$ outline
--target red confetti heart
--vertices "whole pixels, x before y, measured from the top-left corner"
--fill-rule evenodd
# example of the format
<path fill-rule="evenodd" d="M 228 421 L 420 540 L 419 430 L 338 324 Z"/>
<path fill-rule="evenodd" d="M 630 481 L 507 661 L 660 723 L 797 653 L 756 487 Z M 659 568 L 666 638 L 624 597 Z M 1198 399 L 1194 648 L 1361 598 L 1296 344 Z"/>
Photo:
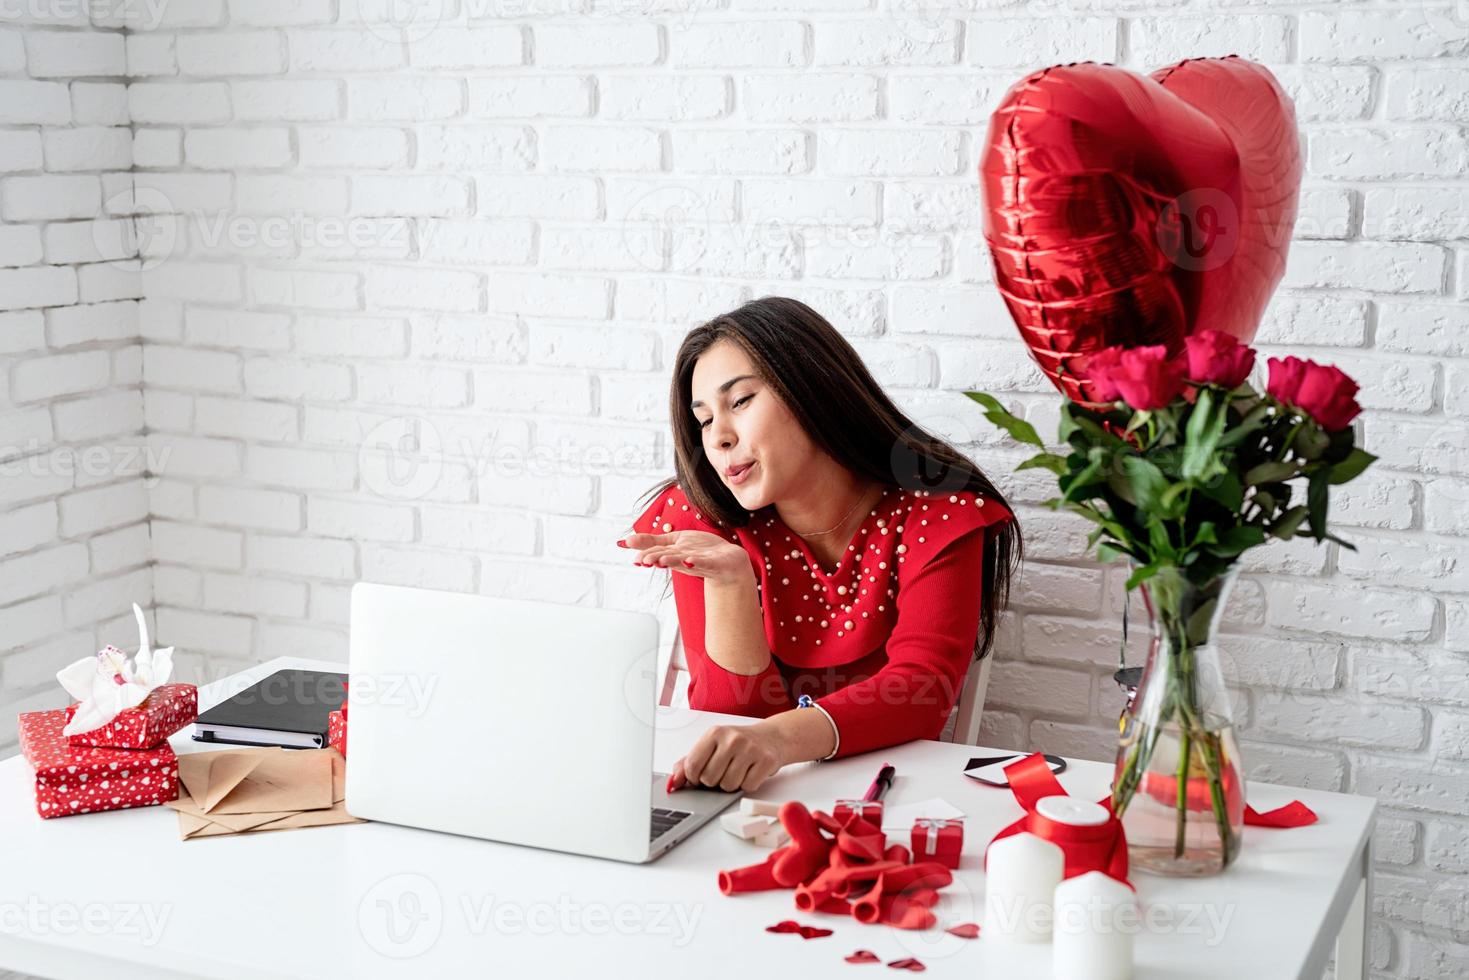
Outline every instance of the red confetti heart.
<path fill-rule="evenodd" d="M 801 924 L 793 920 L 783 920 L 773 925 L 766 927 L 765 931 L 773 933 L 798 933 L 805 939 L 820 938 L 832 935 L 832 930 Z"/>
<path fill-rule="evenodd" d="M 980 932 L 980 927 L 974 923 L 962 923 L 945 930 L 949 933 L 964 939 L 974 939 L 978 937 Z"/>
<path fill-rule="evenodd" d="M 906 958 L 898 960 L 892 961 L 887 964 L 889 967 L 908 970 L 914 972 L 923 972 L 927 968 L 922 962 L 915 958 Z"/>
<path fill-rule="evenodd" d="M 846 962 L 855 964 L 866 963 L 881 962 L 879 958 L 873 952 L 863 949 L 858 950 L 844 958 Z"/>

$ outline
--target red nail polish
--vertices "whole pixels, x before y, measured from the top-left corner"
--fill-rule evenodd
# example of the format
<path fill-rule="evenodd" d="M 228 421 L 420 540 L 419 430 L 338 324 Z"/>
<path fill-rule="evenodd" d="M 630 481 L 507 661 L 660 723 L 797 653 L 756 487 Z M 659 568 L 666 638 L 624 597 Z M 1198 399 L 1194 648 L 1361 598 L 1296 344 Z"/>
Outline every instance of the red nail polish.
<path fill-rule="evenodd" d="M 618 539 L 616 543 L 618 547 L 627 547 L 625 539 Z"/>
<path fill-rule="evenodd" d="M 675 781 L 676 777 L 674 774 L 670 774 L 666 786 L 666 794 L 675 791 Z"/>
<path fill-rule="evenodd" d="M 686 559 L 682 561 L 684 565 L 691 568 L 694 567 L 694 562 L 690 560 Z"/>

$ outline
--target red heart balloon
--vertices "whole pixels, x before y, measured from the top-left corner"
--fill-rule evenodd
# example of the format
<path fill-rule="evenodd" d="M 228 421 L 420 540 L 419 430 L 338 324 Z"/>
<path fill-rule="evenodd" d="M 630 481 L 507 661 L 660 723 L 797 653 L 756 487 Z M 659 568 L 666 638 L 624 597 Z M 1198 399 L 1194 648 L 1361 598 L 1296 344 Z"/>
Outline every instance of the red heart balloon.
<path fill-rule="evenodd" d="M 999 289 L 1035 361 L 1057 387 L 1074 400 L 1088 402 L 1088 384 L 1077 377 L 1076 357 L 1107 347 L 1163 344 L 1176 354 L 1186 335 L 1215 328 L 1249 343 L 1283 270 L 1297 210 L 1302 163 L 1293 105 L 1271 73 L 1261 65 L 1231 56 L 1186 60 L 1144 76 L 1109 64 L 1086 62 L 1046 68 L 1014 84 L 991 117 L 979 171 L 984 202 L 984 229 Z"/>

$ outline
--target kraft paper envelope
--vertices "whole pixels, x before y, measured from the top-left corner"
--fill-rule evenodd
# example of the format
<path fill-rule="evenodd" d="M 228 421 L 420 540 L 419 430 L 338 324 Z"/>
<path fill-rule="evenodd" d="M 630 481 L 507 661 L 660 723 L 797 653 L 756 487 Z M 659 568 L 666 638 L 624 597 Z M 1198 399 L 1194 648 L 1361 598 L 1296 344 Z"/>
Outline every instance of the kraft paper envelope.
<path fill-rule="evenodd" d="M 178 776 L 188 795 L 166 804 L 178 812 L 182 839 L 361 822 L 345 810 L 345 761 L 336 749 L 290 750 L 279 747 L 254 747 L 242 749 L 180 755 Z"/>

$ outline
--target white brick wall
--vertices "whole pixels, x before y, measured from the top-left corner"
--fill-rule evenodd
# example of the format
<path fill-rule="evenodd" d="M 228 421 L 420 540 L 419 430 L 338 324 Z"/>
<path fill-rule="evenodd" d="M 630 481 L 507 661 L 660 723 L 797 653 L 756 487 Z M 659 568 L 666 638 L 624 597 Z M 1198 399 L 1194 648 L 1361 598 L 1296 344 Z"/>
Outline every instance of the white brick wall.
<path fill-rule="evenodd" d="M 153 602 L 138 306 L 137 248 L 120 216 L 133 163 L 126 100 L 125 41 L 121 30 L 88 26 L 81 22 L 0 23 L 0 475 L 0 729 L 0 755 L 14 752 L 16 712 L 66 703 L 53 675 L 57 668 L 112 641 L 128 643 L 133 635 L 132 601 L 149 610 Z M 196 654 L 183 664 L 203 662 Z"/>
<path fill-rule="evenodd" d="M 78 23 L 0 26 L 0 445 L 30 446 L 26 460 L 101 444 L 119 457 L 109 472 L 31 472 L 0 484 L 0 609 L 6 616 L 0 754 L 18 709 L 54 701 L 54 668 L 130 631 L 126 601 L 156 596 L 160 641 L 179 645 L 200 678 L 287 652 L 346 657 L 346 588 L 360 578 L 613 606 L 646 606 L 660 590 L 613 545 L 641 491 L 670 469 L 665 385 L 678 340 L 689 325 L 754 296 L 777 292 L 810 301 L 851 337 L 885 385 L 919 419 L 963 443 L 1021 504 L 1031 559 L 1005 622 L 985 720 L 987 741 L 1109 759 L 1120 697 L 1110 681 L 1120 631 L 1121 575 L 1083 559 L 1085 527 L 1037 507 L 1049 488 L 956 392 L 970 386 L 1003 392 L 1045 430 L 1055 424 L 1055 398 L 1021 349 L 991 283 L 974 174 L 989 112 L 1011 82 L 1044 63 L 1097 59 L 1144 70 L 1185 55 L 1236 53 L 1268 64 L 1295 98 L 1306 152 L 1306 184 L 1286 278 L 1263 322 L 1261 345 L 1340 363 L 1363 382 L 1367 444 L 1383 462 L 1338 495 L 1337 516 L 1360 550 L 1281 546 L 1252 557 L 1229 612 L 1226 643 L 1245 755 L 1252 777 L 1380 796 L 1374 974 L 1386 977 L 1453 977 L 1469 969 L 1469 932 L 1422 896 L 1463 903 L 1452 877 L 1469 868 L 1469 682 L 1461 680 L 1469 647 L 1469 253 L 1464 178 L 1469 159 L 1469 22 L 1462 5 L 1237 4 L 1228 0 L 987 4 L 755 2 L 659 4 L 660 16 L 463 0 L 447 22 L 394 22 L 383 3 L 193 2 L 162 5 L 160 22 L 97 30 Z"/>

